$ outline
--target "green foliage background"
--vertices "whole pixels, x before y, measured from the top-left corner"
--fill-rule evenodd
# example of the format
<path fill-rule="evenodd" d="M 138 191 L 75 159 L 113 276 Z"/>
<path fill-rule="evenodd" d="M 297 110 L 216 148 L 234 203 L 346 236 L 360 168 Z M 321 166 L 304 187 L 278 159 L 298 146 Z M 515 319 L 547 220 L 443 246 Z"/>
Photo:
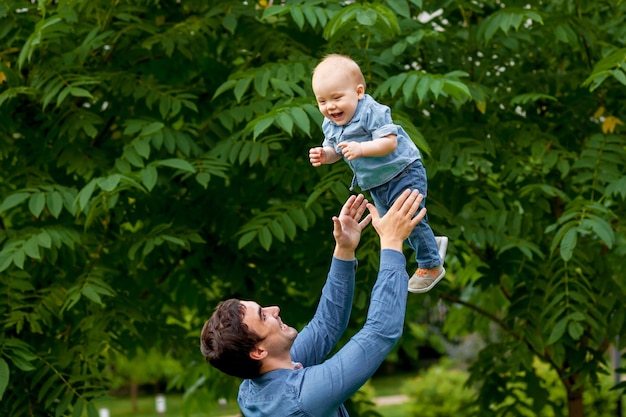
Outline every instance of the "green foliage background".
<path fill-rule="evenodd" d="M 326 52 L 348 53 L 362 65 L 371 95 L 392 107 L 395 120 L 406 128 L 422 150 L 430 181 L 428 207 L 435 232 L 451 237 L 447 281 L 426 296 L 410 297 L 406 336 L 389 360 L 417 359 L 417 347 L 429 337 L 428 316 L 438 299 L 447 312 L 441 323 L 448 339 L 478 331 L 489 341 L 470 370 L 482 416 L 498 415 L 499 404 L 512 404 L 511 387 L 524 385 L 539 411 L 548 400 L 532 364 L 536 357 L 558 373 L 571 417 L 581 415 L 584 390 L 609 368 L 605 355 L 611 343 L 624 341 L 626 153 L 624 127 L 626 99 L 626 3 L 620 0 L 577 1 L 433 0 L 244 2 L 137 0 L 0 0 L 0 322 L 0 415 L 97 415 L 92 399 L 108 391 L 107 368 L 114 352 L 132 358 L 139 349 L 157 349 L 179 359 L 185 370 L 170 386 L 187 392 L 187 411 L 236 389 L 237 382 L 219 375 L 202 362 L 197 341 L 201 325 L 221 298 L 238 297 L 281 306 L 284 321 L 299 327 L 310 317 L 326 274 L 332 247 L 330 218 L 347 196 L 351 175 L 344 163 L 313 169 L 307 159 L 308 148 L 321 143 L 320 117 L 310 91 L 310 70 Z M 360 267 L 351 332 L 361 326 L 378 261 L 376 238 L 370 229 L 359 248 Z"/>
<path fill-rule="evenodd" d="M 475 402 L 476 393 L 472 387 L 466 384 L 468 377 L 467 372 L 461 369 L 450 368 L 450 364 L 445 361 L 420 372 L 418 376 L 407 380 L 402 386 L 410 399 L 405 405 L 407 410 L 406 415 L 413 417 L 423 417 L 471 416 L 479 414 Z M 509 400 L 497 405 L 501 414 L 531 417 L 539 415 L 543 417 L 554 417 L 567 415 L 567 410 L 564 391 L 559 389 L 560 383 L 555 372 L 550 371 L 547 364 L 542 364 L 536 361 L 533 366 L 536 373 L 541 376 L 544 388 L 548 393 L 548 400 L 540 410 L 536 405 L 534 397 L 528 396 L 527 388 L 523 383 L 510 385 L 508 389 L 511 394 Z M 617 415 L 617 408 L 619 392 L 609 389 L 615 383 L 611 375 L 601 375 L 598 386 L 585 390 L 584 396 L 584 415 L 591 417 L 612 417 Z"/>

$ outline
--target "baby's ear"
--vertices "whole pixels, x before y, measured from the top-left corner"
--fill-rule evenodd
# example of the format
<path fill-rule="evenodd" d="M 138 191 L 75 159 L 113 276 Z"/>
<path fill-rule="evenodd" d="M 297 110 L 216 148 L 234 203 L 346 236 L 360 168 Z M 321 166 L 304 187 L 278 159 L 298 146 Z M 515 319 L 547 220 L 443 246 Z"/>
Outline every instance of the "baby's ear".
<path fill-rule="evenodd" d="M 365 88 L 363 84 L 358 84 L 356 89 L 357 93 L 358 99 L 362 99 L 365 93 Z"/>

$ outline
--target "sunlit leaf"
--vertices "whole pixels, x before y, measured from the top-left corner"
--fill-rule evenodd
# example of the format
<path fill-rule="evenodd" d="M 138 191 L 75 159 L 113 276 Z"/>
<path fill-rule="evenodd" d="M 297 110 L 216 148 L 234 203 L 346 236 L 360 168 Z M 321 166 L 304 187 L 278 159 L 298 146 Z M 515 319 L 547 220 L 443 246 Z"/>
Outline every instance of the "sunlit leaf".
<path fill-rule="evenodd" d="M 4 394 L 9 383 L 10 377 L 10 370 L 8 365 L 6 361 L 2 358 L 0 358 L 0 399 L 1 401 Z"/>

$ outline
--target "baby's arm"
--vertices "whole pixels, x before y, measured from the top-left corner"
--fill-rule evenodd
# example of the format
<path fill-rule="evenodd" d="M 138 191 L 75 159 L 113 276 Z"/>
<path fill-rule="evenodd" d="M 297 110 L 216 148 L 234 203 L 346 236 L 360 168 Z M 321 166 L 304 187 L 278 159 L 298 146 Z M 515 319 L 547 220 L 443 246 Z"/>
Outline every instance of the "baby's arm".
<path fill-rule="evenodd" d="M 317 167 L 323 164 L 332 164 L 336 162 L 341 159 L 341 155 L 336 152 L 334 148 L 329 146 L 319 147 L 310 148 L 309 152 L 309 156 L 312 166 Z"/>
<path fill-rule="evenodd" d="M 343 156 L 348 160 L 351 160 L 366 156 L 384 156 L 394 151 L 397 146 L 397 135 L 392 134 L 369 141 L 361 142 L 352 141 L 339 143 L 338 146 L 342 151 Z"/>

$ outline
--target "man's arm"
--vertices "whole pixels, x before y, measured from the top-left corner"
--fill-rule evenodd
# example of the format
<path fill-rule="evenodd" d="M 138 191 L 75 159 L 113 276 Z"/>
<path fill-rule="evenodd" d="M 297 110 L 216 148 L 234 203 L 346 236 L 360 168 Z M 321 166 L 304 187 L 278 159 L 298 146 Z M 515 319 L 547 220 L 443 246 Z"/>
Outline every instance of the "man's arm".
<path fill-rule="evenodd" d="M 325 415 L 334 411 L 369 379 L 398 341 L 402 333 L 405 313 L 408 277 L 406 270 L 406 261 L 402 253 L 402 243 L 425 214 L 425 209 L 415 216 L 423 196 L 415 191 L 403 193 L 383 218 L 378 217 L 377 211 L 373 205 L 367 205 L 372 215 L 372 222 L 380 237 L 381 247 L 380 269 L 372 294 L 367 319 L 363 328 L 334 356 L 322 364 L 304 369 L 305 373 L 301 389 L 300 400 L 304 409 L 312 415 Z"/>
<path fill-rule="evenodd" d="M 305 367 L 316 365 L 322 363 L 332 350 L 347 327 L 351 311 L 355 284 L 355 278 L 356 260 L 346 261 L 333 257 L 327 280 L 322 290 L 321 296 L 314 316 L 308 324 L 300 331 L 293 344 L 290 352 L 293 361 L 301 363 Z"/>
<path fill-rule="evenodd" d="M 291 350 L 292 359 L 306 366 L 321 363 L 333 348 L 347 327 L 351 311 L 354 288 L 354 282 L 356 265 L 355 252 L 360 240 L 361 232 L 371 221 L 371 214 L 362 219 L 368 203 L 362 195 L 353 196 L 346 201 L 339 215 L 332 218 L 333 224 L 333 235 L 336 243 L 329 273 L 315 315 L 308 325 L 298 335 Z"/>

